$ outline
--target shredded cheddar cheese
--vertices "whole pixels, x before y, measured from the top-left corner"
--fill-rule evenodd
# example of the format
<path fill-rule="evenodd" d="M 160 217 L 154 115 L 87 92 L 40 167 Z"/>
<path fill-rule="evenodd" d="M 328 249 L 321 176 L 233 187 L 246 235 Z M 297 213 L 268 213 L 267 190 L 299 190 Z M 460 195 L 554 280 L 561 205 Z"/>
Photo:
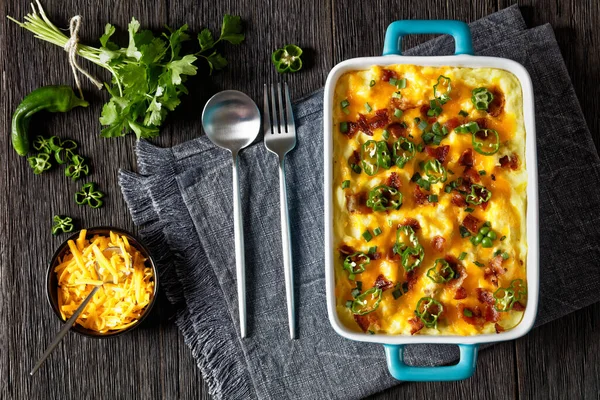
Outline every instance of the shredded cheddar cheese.
<path fill-rule="evenodd" d="M 102 285 L 76 321 L 82 327 L 102 333 L 121 330 L 136 324 L 153 298 L 155 282 L 153 270 L 145 265 L 146 260 L 140 252 L 128 243 L 127 238 L 111 231 L 109 237 L 96 235 L 88 239 L 86 230 L 82 230 L 76 241 L 68 241 L 69 252 L 60 260 L 54 270 L 58 280 L 58 302 L 61 315 L 65 320 L 69 318 L 95 286 Z"/>

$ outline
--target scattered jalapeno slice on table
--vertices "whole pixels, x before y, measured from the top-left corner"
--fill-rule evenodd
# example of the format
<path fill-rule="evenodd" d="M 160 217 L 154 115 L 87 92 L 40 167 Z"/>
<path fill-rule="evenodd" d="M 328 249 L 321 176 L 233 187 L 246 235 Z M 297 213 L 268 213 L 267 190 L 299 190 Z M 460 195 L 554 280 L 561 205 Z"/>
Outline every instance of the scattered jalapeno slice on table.
<path fill-rule="evenodd" d="M 96 189 L 96 184 L 93 182 L 91 182 L 83 185 L 80 191 L 75 193 L 75 202 L 80 205 L 87 205 L 92 208 L 98 208 L 102 206 L 104 202 L 100 199 L 105 195 Z"/>
<path fill-rule="evenodd" d="M 282 48 L 277 50 L 273 52 L 271 57 L 272 61 L 276 68 L 279 73 L 296 72 L 302 68 L 302 61 L 300 56 L 303 52 L 301 48 L 297 46 L 292 44 L 288 44 Z"/>
<path fill-rule="evenodd" d="M 70 164 L 66 167 L 65 172 L 65 176 L 70 177 L 74 182 L 83 176 L 87 176 L 89 173 L 89 166 L 85 163 L 85 159 L 78 155 L 74 155 L 71 159 Z"/>
<path fill-rule="evenodd" d="M 41 153 L 36 156 L 32 156 L 27 159 L 32 169 L 34 174 L 39 175 L 48 170 L 52 167 L 50 160 L 50 155 L 46 153 Z"/>
<path fill-rule="evenodd" d="M 63 217 L 56 215 L 53 218 L 53 225 L 51 230 L 53 235 L 57 235 L 59 233 L 64 233 L 73 232 L 74 227 L 73 221 L 71 217 Z"/>

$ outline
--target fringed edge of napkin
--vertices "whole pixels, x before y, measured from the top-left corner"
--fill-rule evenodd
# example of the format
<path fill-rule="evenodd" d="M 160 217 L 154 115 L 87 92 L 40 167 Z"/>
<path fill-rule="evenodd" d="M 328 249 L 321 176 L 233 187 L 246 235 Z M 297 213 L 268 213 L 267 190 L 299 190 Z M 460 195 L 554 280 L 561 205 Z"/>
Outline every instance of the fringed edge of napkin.
<path fill-rule="evenodd" d="M 238 332 L 225 305 L 218 281 L 198 241 L 198 246 L 182 246 L 180 238 L 198 235 L 181 195 L 173 169 L 163 170 L 160 175 L 143 176 L 123 170 L 119 171 L 119 182 L 126 202 L 141 236 L 148 244 L 158 265 L 161 289 L 165 291 L 168 300 L 178 308 L 176 323 L 193 355 L 212 396 L 219 398 L 251 399 L 256 396 L 239 341 L 230 337 Z M 165 161 L 165 157 L 173 158 L 172 150 L 159 148 L 141 140 L 136 147 L 140 172 L 152 169 L 153 164 L 162 160 L 161 165 L 176 165 Z M 206 296 L 189 298 L 190 286 L 200 284 L 206 291 Z M 165 224 L 160 217 L 165 215 L 178 223 Z M 202 283 L 190 279 L 192 272 L 201 277 Z"/>

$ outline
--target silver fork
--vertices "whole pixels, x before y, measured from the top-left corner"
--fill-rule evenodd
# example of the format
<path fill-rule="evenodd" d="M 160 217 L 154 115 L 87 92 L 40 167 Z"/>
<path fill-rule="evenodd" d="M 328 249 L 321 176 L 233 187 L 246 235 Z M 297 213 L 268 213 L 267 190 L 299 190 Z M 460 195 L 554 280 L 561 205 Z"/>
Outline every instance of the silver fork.
<path fill-rule="evenodd" d="M 270 90 L 265 83 L 264 88 L 264 105 L 263 110 L 264 142 L 267 149 L 278 156 L 279 160 L 280 200 L 282 242 L 284 271 L 290 338 L 294 340 L 296 336 L 295 321 L 294 290 L 289 221 L 284 164 L 285 155 L 296 146 L 296 132 L 288 86 L 285 83 L 285 106 L 284 108 L 281 83 L 277 87 L 277 93 L 278 107 L 276 107 L 275 85 L 271 85 Z"/>

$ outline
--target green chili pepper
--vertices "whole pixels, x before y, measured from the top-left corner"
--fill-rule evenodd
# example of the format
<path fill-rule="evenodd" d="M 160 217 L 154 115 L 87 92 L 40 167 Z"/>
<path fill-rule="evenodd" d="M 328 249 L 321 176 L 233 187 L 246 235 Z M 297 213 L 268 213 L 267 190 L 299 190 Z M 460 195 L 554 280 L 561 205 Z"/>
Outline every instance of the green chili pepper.
<path fill-rule="evenodd" d="M 68 140 L 60 141 L 59 145 L 54 149 L 54 153 L 56 161 L 61 165 L 70 162 L 74 155 L 74 151 L 77 147 L 77 143 L 72 140 L 66 139 Z"/>
<path fill-rule="evenodd" d="M 415 157 L 416 151 L 415 145 L 409 140 L 401 136 L 398 141 L 393 144 L 393 158 L 395 163 L 399 168 L 403 168 L 408 161 Z"/>
<path fill-rule="evenodd" d="M 93 182 L 91 182 L 83 185 L 80 191 L 75 193 L 75 202 L 80 205 L 87 205 L 92 208 L 98 208 L 102 206 L 103 202 L 101 199 L 104 195 L 104 194 L 96 189 L 96 184 Z"/>
<path fill-rule="evenodd" d="M 482 129 L 472 134 L 472 144 L 474 149 L 479 153 L 485 155 L 492 155 L 498 152 L 500 145 L 500 141 L 498 132 L 492 129 Z"/>
<path fill-rule="evenodd" d="M 519 301 L 526 296 L 527 292 L 525 285 L 522 279 L 516 279 L 510 282 L 509 288 L 504 288 L 502 287 L 497 289 L 493 296 L 496 300 L 495 305 L 496 310 L 500 312 L 506 312 L 512 310 L 515 303 Z"/>
<path fill-rule="evenodd" d="M 50 155 L 46 153 L 41 153 L 36 156 L 32 156 L 27 159 L 32 169 L 34 174 L 39 175 L 45 171 L 51 168 L 52 165 L 50 161 Z"/>
<path fill-rule="evenodd" d="M 442 105 L 451 99 L 449 95 L 452 89 L 451 83 L 451 79 L 442 75 L 440 75 L 437 80 L 437 83 L 433 87 L 434 97 L 439 100 Z"/>
<path fill-rule="evenodd" d="M 57 235 L 59 233 L 64 233 L 73 232 L 74 227 L 73 221 L 71 217 L 63 217 L 56 215 L 53 218 L 53 225 L 51 230 L 53 235 Z"/>
<path fill-rule="evenodd" d="M 493 94 L 483 87 L 480 87 L 472 90 L 472 96 L 471 100 L 477 110 L 487 110 L 490 104 L 494 98 Z"/>
<path fill-rule="evenodd" d="M 480 130 L 478 123 L 474 121 L 472 121 L 458 126 L 453 130 L 457 133 L 462 133 L 460 134 L 469 133 L 473 134 Z"/>
<path fill-rule="evenodd" d="M 373 287 L 357 297 L 353 302 L 351 309 L 354 314 L 360 315 L 364 315 L 374 311 L 379 305 L 381 301 L 382 297 L 382 289 L 375 287 Z"/>
<path fill-rule="evenodd" d="M 415 311 L 414 311 L 417 316 L 423 323 L 425 327 L 432 328 L 437 328 L 437 322 L 442 313 L 444 308 L 442 304 L 434 299 L 430 297 L 422 297 L 418 302 Z"/>
<path fill-rule="evenodd" d="M 396 236 L 396 242 L 394 246 L 394 252 L 401 256 L 401 263 L 404 269 L 408 272 L 418 267 L 422 263 L 424 256 L 424 248 L 419 242 L 415 232 L 410 226 L 401 226 L 397 229 Z"/>
<path fill-rule="evenodd" d="M 435 259 L 434 266 L 427 271 L 427 275 L 433 282 L 438 283 L 444 283 L 448 282 L 455 277 L 455 271 L 451 267 L 449 263 L 444 259 Z"/>
<path fill-rule="evenodd" d="M 47 139 L 39 135 L 38 135 L 34 141 L 33 144 L 34 149 L 41 152 L 49 154 L 52 153 L 52 149 L 50 145 L 50 139 Z"/>
<path fill-rule="evenodd" d="M 369 140 L 362 145 L 361 150 L 361 158 L 362 168 L 368 175 L 372 176 L 376 174 L 379 168 L 379 165 L 377 161 L 377 143 L 373 140 Z"/>
<path fill-rule="evenodd" d="M 471 193 L 466 196 L 466 202 L 475 205 L 479 205 L 486 202 L 490 200 L 493 194 L 488 189 L 481 185 L 477 184 L 471 184 Z"/>
<path fill-rule="evenodd" d="M 377 163 L 380 168 L 389 169 L 391 166 L 391 156 L 389 151 L 388 146 L 386 141 L 380 141 L 376 143 L 377 151 Z"/>
<path fill-rule="evenodd" d="M 515 294 L 515 299 L 518 301 L 525 297 L 527 294 L 527 290 L 525 284 L 522 279 L 516 279 L 512 281 L 511 280 L 510 286 L 513 290 Z"/>
<path fill-rule="evenodd" d="M 447 172 L 440 161 L 436 159 L 433 159 L 426 162 L 423 167 L 424 171 L 428 178 L 428 181 L 432 184 L 439 182 L 445 182 L 447 179 Z"/>
<path fill-rule="evenodd" d="M 353 254 L 346 257 L 343 263 L 343 268 L 349 272 L 349 274 L 357 274 L 361 273 L 365 271 L 366 267 L 370 262 L 370 257 L 362 252 L 357 252 Z"/>
<path fill-rule="evenodd" d="M 515 301 L 515 294 L 513 289 L 509 288 L 503 288 L 501 287 L 496 290 L 493 295 L 495 299 L 495 307 L 497 311 L 502 312 L 506 312 L 512 310 Z"/>
<path fill-rule="evenodd" d="M 302 68 L 302 61 L 300 57 L 303 52 L 301 48 L 293 44 L 289 44 L 280 49 L 279 49 L 272 53 L 271 59 L 276 68 L 279 73 L 296 72 Z"/>
<path fill-rule="evenodd" d="M 379 185 L 370 191 L 366 204 L 369 207 L 375 211 L 396 210 L 400 208 L 402 204 L 402 194 L 396 189 L 386 185 Z"/>
<path fill-rule="evenodd" d="M 78 180 L 81 176 L 87 176 L 89 173 L 89 166 L 85 163 L 85 159 L 78 155 L 74 155 L 71 160 L 70 164 L 66 167 L 65 172 L 65 176 L 70 177 L 74 181 Z"/>
<path fill-rule="evenodd" d="M 21 103 L 17 106 L 12 118 L 11 135 L 13 147 L 19 155 L 24 156 L 29 152 L 30 145 L 27 130 L 32 116 L 39 111 L 45 110 L 51 112 L 66 112 L 77 106 L 87 107 L 89 103 L 77 97 L 70 86 L 44 86 L 35 90 L 25 97 Z"/>

